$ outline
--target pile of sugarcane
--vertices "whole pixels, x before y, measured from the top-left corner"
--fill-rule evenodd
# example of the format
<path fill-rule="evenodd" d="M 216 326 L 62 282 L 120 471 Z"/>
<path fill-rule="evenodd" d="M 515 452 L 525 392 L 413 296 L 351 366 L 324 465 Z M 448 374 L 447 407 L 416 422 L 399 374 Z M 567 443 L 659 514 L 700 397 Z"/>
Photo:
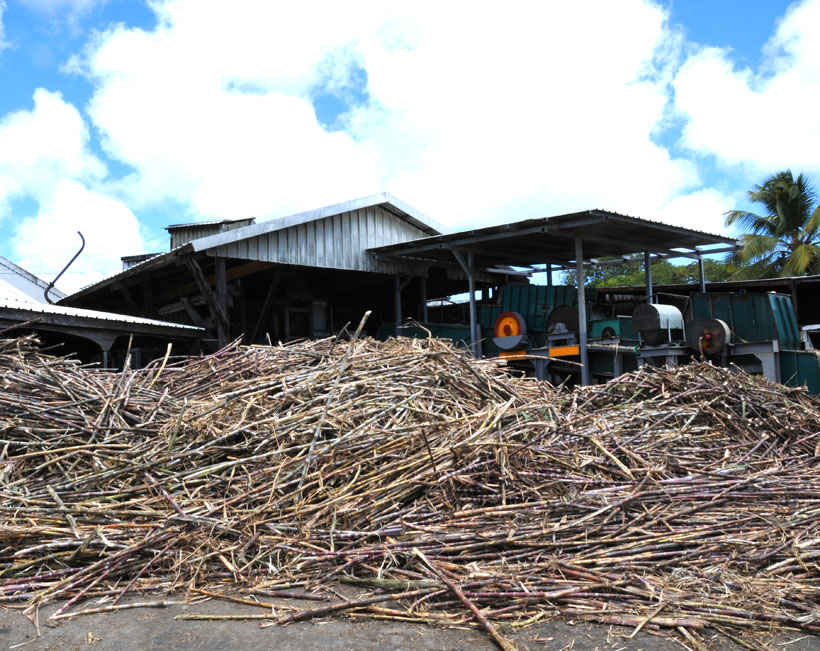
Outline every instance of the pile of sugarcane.
<path fill-rule="evenodd" d="M 501 632 L 559 616 L 682 636 L 690 646 L 707 645 L 704 628 L 757 649 L 747 632 L 785 628 L 820 633 L 820 399 L 743 373 L 697 361 L 675 370 L 646 369 L 601 385 L 570 390 L 511 376 L 495 361 L 478 361 L 440 340 L 398 339 L 382 342 L 352 336 L 271 347 L 229 347 L 209 357 L 157 361 L 144 370 L 109 373 L 40 352 L 30 338 L 0 340 L 0 604 L 25 604 L 30 611 L 59 599 L 54 621 L 84 613 L 171 603 L 165 597 L 219 596 L 266 607 L 240 616 L 272 626 L 328 614 L 481 626 L 503 647 L 510 644 Z M 315 608 L 276 605 L 273 612 L 265 597 L 328 600 Z M 339 583 L 348 585 L 345 600 L 337 599 Z M 206 612 L 179 617 L 211 619 Z"/>

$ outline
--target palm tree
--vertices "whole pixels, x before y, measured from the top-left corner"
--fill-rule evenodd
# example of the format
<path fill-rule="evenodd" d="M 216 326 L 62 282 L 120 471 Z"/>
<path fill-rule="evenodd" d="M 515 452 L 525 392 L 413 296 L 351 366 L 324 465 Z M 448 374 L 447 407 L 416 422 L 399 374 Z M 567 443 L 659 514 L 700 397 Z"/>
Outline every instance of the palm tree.
<path fill-rule="evenodd" d="M 809 181 L 801 174 L 795 179 L 789 169 L 770 176 L 762 185 L 748 192 L 749 200 L 765 207 L 765 215 L 759 215 L 748 211 L 734 210 L 725 213 L 725 221 L 727 226 L 737 223 L 747 232 L 740 237 L 744 248 L 729 256 L 727 262 L 742 265 L 735 277 L 758 278 L 778 276 L 790 276 L 820 273 L 820 207 L 817 203 L 817 195 Z"/>

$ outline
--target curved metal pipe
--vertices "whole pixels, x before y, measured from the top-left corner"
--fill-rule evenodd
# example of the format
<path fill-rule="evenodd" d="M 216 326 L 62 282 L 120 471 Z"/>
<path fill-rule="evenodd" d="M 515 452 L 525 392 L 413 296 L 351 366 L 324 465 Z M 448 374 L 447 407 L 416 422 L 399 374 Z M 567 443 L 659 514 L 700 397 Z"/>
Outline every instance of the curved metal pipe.
<path fill-rule="evenodd" d="M 55 303 L 49 298 L 48 294 L 59 279 L 83 251 L 85 246 L 85 241 L 84 237 L 80 231 L 77 231 L 82 243 L 80 248 L 71 259 L 59 273 L 56 277 L 47 287 L 44 291 L 44 298 L 50 305 Z"/>

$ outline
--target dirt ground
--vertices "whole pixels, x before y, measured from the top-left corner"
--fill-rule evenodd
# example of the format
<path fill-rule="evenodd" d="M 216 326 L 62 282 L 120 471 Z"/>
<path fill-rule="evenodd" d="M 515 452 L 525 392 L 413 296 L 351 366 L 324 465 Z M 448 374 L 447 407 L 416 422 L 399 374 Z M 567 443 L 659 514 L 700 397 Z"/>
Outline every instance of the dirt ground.
<path fill-rule="evenodd" d="M 174 649 L 179 651 L 238 649 L 278 649 L 407 650 L 418 651 L 460 649 L 475 651 L 489 651 L 497 648 L 484 630 L 450 629 L 419 624 L 352 618 L 326 618 L 279 627 L 260 628 L 257 621 L 177 621 L 174 617 L 186 613 L 233 615 L 265 612 L 260 609 L 220 600 L 212 600 L 199 603 L 159 608 L 126 610 L 114 613 L 98 614 L 63 620 L 56 626 L 46 624 L 47 618 L 60 604 L 52 604 L 39 613 L 40 637 L 32 622 L 16 610 L 0 608 L 0 649 L 105 650 L 139 649 L 144 650 Z M 674 639 L 641 633 L 630 639 L 631 630 L 612 626 L 592 625 L 556 620 L 517 631 L 507 628 L 501 630 L 522 649 L 561 649 L 569 651 L 617 650 L 680 651 L 685 647 Z M 769 648 L 785 651 L 820 651 L 820 638 L 789 631 L 776 637 L 766 636 L 755 639 Z M 706 632 L 703 640 L 721 650 L 734 650 L 743 648 Z M 85 607 L 94 607 L 94 602 L 86 602 Z"/>

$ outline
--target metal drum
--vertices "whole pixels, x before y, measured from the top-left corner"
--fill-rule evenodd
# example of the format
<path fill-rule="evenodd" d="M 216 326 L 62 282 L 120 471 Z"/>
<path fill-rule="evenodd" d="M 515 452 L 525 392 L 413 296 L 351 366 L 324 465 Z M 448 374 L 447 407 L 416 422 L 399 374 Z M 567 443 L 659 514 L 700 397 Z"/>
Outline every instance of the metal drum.
<path fill-rule="evenodd" d="M 661 345 L 670 343 L 679 342 L 683 339 L 684 319 L 679 309 L 672 305 L 652 304 L 647 303 L 638 306 L 633 312 L 632 317 L 634 330 L 640 334 L 644 342 L 649 345 Z"/>

